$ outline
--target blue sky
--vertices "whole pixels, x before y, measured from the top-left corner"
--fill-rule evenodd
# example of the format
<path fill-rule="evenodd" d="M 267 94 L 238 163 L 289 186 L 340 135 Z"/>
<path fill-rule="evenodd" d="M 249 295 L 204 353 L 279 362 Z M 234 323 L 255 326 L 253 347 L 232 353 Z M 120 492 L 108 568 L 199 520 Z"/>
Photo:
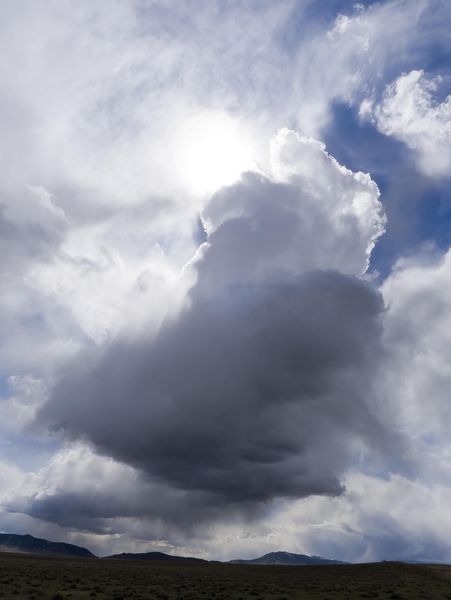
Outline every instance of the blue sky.
<path fill-rule="evenodd" d="M 351 561 L 392 559 L 450 561 L 449 528 L 450 479 L 451 299 L 451 9 L 447 0 L 324 1 L 164 0 L 54 2 L 13 0 L 3 3 L 0 36 L 2 62 L 0 89 L 1 154 L 0 215 L 0 530 L 81 543 L 97 553 L 155 550 L 229 560 L 282 549 Z"/>

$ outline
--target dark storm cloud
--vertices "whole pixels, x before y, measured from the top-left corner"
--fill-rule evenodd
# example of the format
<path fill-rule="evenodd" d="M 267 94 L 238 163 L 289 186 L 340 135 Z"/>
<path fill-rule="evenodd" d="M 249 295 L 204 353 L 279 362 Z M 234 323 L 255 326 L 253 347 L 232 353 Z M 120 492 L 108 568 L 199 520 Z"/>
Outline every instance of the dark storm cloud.
<path fill-rule="evenodd" d="M 378 427 L 365 400 L 365 365 L 375 351 L 379 330 L 380 298 L 366 285 L 355 279 L 331 272 L 313 272 L 298 277 L 295 281 L 258 285 L 238 285 L 216 299 L 194 302 L 175 322 L 166 324 L 154 342 L 120 343 L 110 349 L 95 368 L 67 376 L 59 385 L 44 414 L 51 422 L 75 435 L 85 435 L 104 451 L 182 489 L 211 491 L 222 497 L 239 501 L 268 499 L 277 496 L 300 496 L 316 493 L 340 493 L 337 476 L 344 463 L 348 444 L 342 437 L 372 434 Z"/>
<path fill-rule="evenodd" d="M 264 506 L 249 502 L 237 503 L 223 499 L 218 503 L 218 496 L 212 493 L 187 491 L 176 489 L 167 484 L 150 481 L 144 477 L 132 482 L 126 477 L 109 478 L 104 476 L 100 479 L 102 484 L 100 488 L 93 485 L 79 473 L 77 479 L 78 490 L 55 490 L 47 494 L 16 496 L 13 502 L 5 504 L 5 510 L 14 513 L 22 513 L 43 521 L 56 523 L 60 526 L 104 534 L 122 533 L 128 529 L 133 521 L 139 522 L 146 527 L 147 534 L 158 539 L 177 539 L 194 533 L 197 537 L 203 536 L 198 527 L 213 522 L 243 521 L 248 524 L 263 516 Z"/>
<path fill-rule="evenodd" d="M 156 337 L 117 341 L 93 364 L 91 357 L 77 365 L 61 379 L 39 418 L 72 437 L 89 439 L 99 451 L 142 470 L 152 481 L 183 493 L 182 505 L 227 507 L 263 503 L 277 497 L 302 497 L 314 494 L 341 494 L 340 476 L 349 461 L 356 442 L 382 446 L 386 437 L 372 407 L 372 380 L 380 355 L 382 299 L 368 283 L 333 270 L 302 270 L 309 263 L 307 234 L 314 214 L 319 231 L 329 231 L 329 244 L 337 243 L 326 213 L 305 204 L 305 233 L 299 212 L 294 211 L 294 186 L 271 184 L 263 179 L 249 178 L 213 199 L 206 216 L 215 219 L 217 226 L 194 266 L 198 281 L 189 293 L 189 304 L 175 319 L 166 321 Z M 37 504 L 30 511 L 56 515 L 58 511 Z M 166 510 L 153 503 L 152 510 L 163 515 Z M 271 197 L 279 202 L 272 209 L 267 199 Z M 296 245 L 296 229 L 302 240 Z M 240 209 L 256 205 L 251 211 Z"/>

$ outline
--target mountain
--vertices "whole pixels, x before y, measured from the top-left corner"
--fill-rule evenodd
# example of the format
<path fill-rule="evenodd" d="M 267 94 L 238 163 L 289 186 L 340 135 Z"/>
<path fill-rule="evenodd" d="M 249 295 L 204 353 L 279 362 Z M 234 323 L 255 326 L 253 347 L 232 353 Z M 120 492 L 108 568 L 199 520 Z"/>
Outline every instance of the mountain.
<path fill-rule="evenodd" d="M 104 558 L 118 560 L 141 560 L 165 562 L 170 562 L 201 563 L 207 563 L 207 561 L 202 559 L 190 557 L 174 556 L 159 552 L 148 552 L 144 553 L 124 553 L 108 556 Z"/>
<path fill-rule="evenodd" d="M 297 554 L 280 551 L 278 552 L 272 552 L 258 558 L 246 560 L 240 559 L 229 561 L 233 564 L 244 564 L 267 565 L 292 565 L 296 566 L 319 565 L 342 564 L 346 564 L 341 561 L 333 560 L 315 556 L 310 556 L 301 554 Z"/>
<path fill-rule="evenodd" d="M 0 533 L 0 551 L 28 553 L 32 554 L 49 555 L 84 558 L 96 558 L 91 552 L 85 548 L 66 543 L 58 542 L 53 542 L 43 539 L 36 538 L 30 535 L 21 535 Z"/>
<path fill-rule="evenodd" d="M 0 551 L 67 557 L 78 558 L 96 558 L 93 554 L 85 548 L 63 542 L 53 542 L 43 539 L 36 538 L 30 535 L 5 534 L 0 533 Z M 327 559 L 320 557 L 279 551 L 267 554 L 258 558 L 247 560 L 236 560 L 228 561 L 232 564 L 267 565 L 292 565 L 296 566 L 338 564 L 346 564 L 340 561 Z M 198 558 L 169 555 L 161 552 L 147 552 L 143 553 L 122 553 L 104 557 L 113 560 L 168 562 L 173 562 L 193 564 L 206 564 L 210 561 Z"/>

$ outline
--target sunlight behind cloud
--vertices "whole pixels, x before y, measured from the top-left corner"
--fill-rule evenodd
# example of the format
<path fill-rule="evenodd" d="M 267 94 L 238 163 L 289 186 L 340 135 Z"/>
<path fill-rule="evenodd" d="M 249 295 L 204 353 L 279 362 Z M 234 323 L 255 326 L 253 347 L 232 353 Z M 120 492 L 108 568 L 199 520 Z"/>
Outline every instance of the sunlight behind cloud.
<path fill-rule="evenodd" d="M 177 156 L 181 177 L 185 184 L 195 194 L 208 194 L 222 186 L 230 184 L 237 180 L 242 172 L 255 168 L 251 139 L 240 127 L 239 122 L 223 112 L 208 111 L 200 113 L 191 118 L 187 119 L 179 134 L 177 141 Z"/>

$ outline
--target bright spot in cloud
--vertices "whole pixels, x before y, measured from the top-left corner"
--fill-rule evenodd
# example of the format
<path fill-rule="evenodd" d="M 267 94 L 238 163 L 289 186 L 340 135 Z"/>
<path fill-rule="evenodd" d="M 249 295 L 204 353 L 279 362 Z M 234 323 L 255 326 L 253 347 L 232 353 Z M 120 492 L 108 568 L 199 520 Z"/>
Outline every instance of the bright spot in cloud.
<path fill-rule="evenodd" d="M 186 120 L 181 130 L 178 142 L 178 161 L 181 177 L 190 190 L 195 193 L 210 193 L 222 186 L 230 184 L 237 180 L 242 172 L 256 168 L 255 162 L 253 158 L 252 143 L 244 128 L 240 126 L 239 122 L 223 112 L 204 112 Z"/>

